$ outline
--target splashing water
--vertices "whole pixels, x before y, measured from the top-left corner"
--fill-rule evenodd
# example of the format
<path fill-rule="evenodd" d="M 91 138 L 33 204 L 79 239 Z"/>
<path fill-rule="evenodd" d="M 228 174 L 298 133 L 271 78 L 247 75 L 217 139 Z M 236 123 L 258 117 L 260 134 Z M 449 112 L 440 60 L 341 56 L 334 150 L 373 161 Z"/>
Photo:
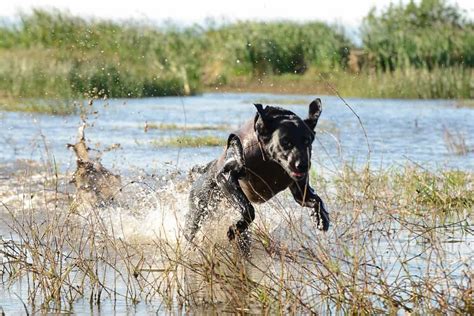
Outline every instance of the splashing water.
<path fill-rule="evenodd" d="M 123 188 L 116 194 L 115 203 L 101 208 L 81 207 L 80 216 L 87 222 L 90 217 L 94 217 L 104 224 L 108 234 L 129 242 L 140 243 L 145 243 L 158 240 L 163 240 L 174 243 L 184 241 L 183 231 L 185 220 L 185 216 L 189 211 L 188 195 L 193 181 L 198 175 L 190 173 L 186 176 L 181 173 L 171 172 L 158 177 L 154 176 L 142 176 L 138 179 L 125 179 Z M 205 219 L 195 240 L 201 240 L 204 233 L 207 239 L 211 238 L 215 242 L 224 243 L 228 242 L 226 235 L 228 227 L 239 219 L 240 215 L 237 209 L 224 200 L 220 202 L 216 211 Z M 264 205 L 256 206 L 257 217 L 254 225 L 262 225 L 271 231 L 279 225 L 283 219 L 277 208 L 288 201 L 284 197 Z"/>

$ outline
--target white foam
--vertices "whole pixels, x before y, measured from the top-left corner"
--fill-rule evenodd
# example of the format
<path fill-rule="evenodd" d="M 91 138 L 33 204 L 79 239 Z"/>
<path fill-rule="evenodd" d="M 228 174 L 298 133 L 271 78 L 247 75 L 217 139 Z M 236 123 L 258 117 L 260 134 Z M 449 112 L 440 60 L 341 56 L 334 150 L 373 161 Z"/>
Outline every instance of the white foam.
<path fill-rule="evenodd" d="M 118 238 L 131 242 L 146 243 L 158 240 L 164 240 L 169 243 L 175 243 L 183 240 L 183 230 L 185 222 L 185 216 L 189 210 L 188 196 L 192 181 L 183 177 L 178 178 L 168 177 L 168 179 L 149 179 L 125 185 L 122 191 L 117 197 L 117 204 L 103 208 L 90 209 L 81 213 L 86 221 L 99 219 L 109 237 Z M 256 205 L 256 218 L 250 229 L 256 229 L 263 230 L 277 238 L 285 239 L 288 234 L 284 232 L 288 229 L 288 221 L 302 225 L 308 220 L 310 210 L 299 208 L 287 194 L 281 194 L 264 204 Z M 223 200 L 215 214 L 210 214 L 202 224 L 195 240 L 212 239 L 215 243 L 227 242 L 226 234 L 229 226 L 236 222 L 241 217 L 238 211 Z M 303 218 L 302 213 L 308 213 Z"/>
<path fill-rule="evenodd" d="M 187 195 L 189 183 L 184 180 L 168 180 L 163 183 L 158 183 L 162 180 L 148 180 L 141 182 L 129 182 L 116 197 L 117 203 L 103 208 L 85 208 L 81 210 L 81 214 L 86 222 L 90 221 L 99 220 L 103 225 L 104 232 L 115 238 L 119 238 L 127 241 L 144 242 L 152 241 L 158 239 L 165 239 L 169 241 L 176 241 L 182 237 L 182 228 L 184 224 L 184 217 L 188 210 Z"/>

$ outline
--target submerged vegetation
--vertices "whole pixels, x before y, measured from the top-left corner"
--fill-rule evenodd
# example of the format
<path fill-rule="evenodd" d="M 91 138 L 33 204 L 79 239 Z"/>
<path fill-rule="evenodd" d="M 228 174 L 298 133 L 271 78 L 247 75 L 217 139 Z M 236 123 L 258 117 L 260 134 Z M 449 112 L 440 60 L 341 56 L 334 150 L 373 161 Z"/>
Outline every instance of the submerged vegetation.
<path fill-rule="evenodd" d="M 197 131 L 214 130 L 218 130 L 227 131 L 231 129 L 231 126 L 227 125 L 190 125 L 186 125 L 171 123 L 156 123 L 146 122 L 145 125 L 145 129 L 146 131 L 155 129 L 158 130 L 179 130 L 183 131 L 188 130 Z"/>
<path fill-rule="evenodd" d="M 172 25 L 155 26 L 132 21 L 125 23 L 81 18 L 57 11 L 34 10 L 31 14 L 22 14 L 15 24 L 0 23 L 0 95 L 9 97 L 34 98 L 78 98 L 96 96 L 121 97 L 138 97 L 193 94 L 206 89 L 237 89 L 334 93 L 326 86 L 331 85 L 346 96 L 421 98 L 473 98 L 474 34 L 474 23 L 465 17 L 463 11 L 442 0 L 424 0 L 418 3 L 392 5 L 383 12 L 370 11 L 362 27 L 363 47 L 358 47 L 352 43 L 341 28 L 318 22 L 239 22 L 231 24 L 184 27 Z"/>
<path fill-rule="evenodd" d="M 23 99 L 19 100 L 12 97 L 6 98 L 0 98 L 0 111 L 11 111 L 33 113 L 37 113 L 53 115 L 70 115 L 78 112 L 79 108 L 77 105 L 77 103 L 69 100 L 57 99 L 40 100 L 28 99 Z"/>
<path fill-rule="evenodd" d="M 180 136 L 171 138 L 166 138 L 159 140 L 153 141 L 151 145 L 158 147 L 191 147 L 212 146 L 210 147 L 217 146 L 221 146 L 225 145 L 225 139 L 211 135 L 203 136 L 194 136 L 184 135 Z"/>
<path fill-rule="evenodd" d="M 474 147 L 470 148 L 467 143 L 465 135 L 464 135 L 458 131 L 454 132 L 445 127 L 444 129 L 443 136 L 446 146 L 448 149 L 448 151 L 457 155 L 465 155 L 469 153 L 474 151 Z"/>
<path fill-rule="evenodd" d="M 24 299 L 30 312 L 61 312 L 73 310 L 76 302 L 87 299 L 92 306 L 119 303 L 137 305 L 144 302 L 160 310 L 280 314 L 319 314 L 334 313 L 393 314 L 402 313 L 427 314 L 439 313 L 469 314 L 474 311 L 472 292 L 473 258 L 468 245 L 473 239 L 474 174 L 460 171 L 429 172 L 417 167 L 388 170 L 354 169 L 348 165 L 329 178 L 318 175 L 317 189 L 331 207 L 333 224 L 329 233 L 319 233 L 305 214 L 307 210 L 301 209 L 283 195 L 274 202 L 258 208 L 256 220 L 252 226 L 253 241 L 251 258 L 240 255 L 237 246 L 228 242 L 225 236 L 225 216 L 217 215 L 204 230 L 212 232 L 198 237 L 194 245 L 186 245 L 181 235 L 179 224 L 183 218 L 182 202 L 192 180 L 171 177 L 161 184 L 153 177 L 127 180 L 115 199 L 132 195 L 141 197 L 107 208 L 68 211 L 70 198 L 63 194 L 65 182 L 61 175 L 48 173 L 22 181 L 15 178 L 15 190 L 4 190 L 5 202 L 0 207 L 2 221 L 14 232 L 15 240 L 2 240 L 0 252 L 4 256 L 2 281 L 11 286 L 21 281 L 28 285 Z M 159 222 L 153 210 L 168 218 Z M 139 222 L 139 229 L 133 231 L 134 222 Z M 36 194 L 27 193 L 34 187 Z M 144 221 L 153 217 L 153 223 Z"/>

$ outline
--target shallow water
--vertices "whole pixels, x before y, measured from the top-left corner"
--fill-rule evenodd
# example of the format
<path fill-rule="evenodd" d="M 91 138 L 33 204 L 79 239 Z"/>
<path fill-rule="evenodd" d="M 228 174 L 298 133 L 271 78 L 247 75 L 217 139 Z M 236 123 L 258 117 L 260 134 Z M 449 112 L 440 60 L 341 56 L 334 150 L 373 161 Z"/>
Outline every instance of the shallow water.
<path fill-rule="evenodd" d="M 225 139 L 229 132 L 254 115 L 255 110 L 252 104 L 258 102 L 286 107 L 304 117 L 312 96 L 298 96 L 263 94 L 204 94 L 199 96 L 96 101 L 94 105 L 99 114 L 89 116 L 88 123 L 94 125 L 85 131 L 90 147 L 104 149 L 115 144 L 120 144 L 120 149 L 103 154 L 104 165 L 123 171 L 138 168 L 151 173 L 169 169 L 186 169 L 196 164 L 202 164 L 216 157 L 221 151 L 221 147 L 179 148 L 155 147 L 153 141 L 179 135 L 215 135 Z M 456 168 L 469 170 L 474 168 L 473 154 L 459 156 L 449 152 L 443 138 L 444 128 L 463 134 L 470 146 L 474 146 L 472 138 L 474 134 L 474 108 L 455 108 L 452 101 L 436 100 L 346 99 L 360 117 L 367 132 L 371 150 L 371 162 L 376 165 L 386 166 L 403 165 L 409 160 L 431 168 Z M 74 167 L 74 156 L 64 145 L 74 143 L 77 128 L 80 123 L 78 115 L 68 116 L 56 116 L 2 112 L 0 116 L 2 131 L 0 139 L 0 164 L 20 159 L 46 160 L 45 147 L 63 171 Z M 320 123 L 320 131 L 313 147 L 314 160 L 326 168 L 336 168 L 342 160 L 361 165 L 367 161 L 368 149 L 363 131 L 356 117 L 338 97 L 322 96 L 323 110 Z M 169 130 L 151 129 L 144 133 L 145 122 L 160 124 L 176 124 L 182 126 L 197 126 L 220 125 L 229 126 L 229 130 Z"/>
<path fill-rule="evenodd" d="M 255 114 L 253 103 L 280 105 L 304 117 L 311 97 L 263 94 L 205 94 L 201 96 L 99 101 L 93 105 L 98 114 L 89 115 L 88 121 L 92 126 L 86 129 L 86 138 L 91 147 L 102 150 L 119 143 L 121 148 L 103 153 L 103 164 L 112 171 L 122 174 L 125 183 L 133 179 L 134 184 L 126 187 L 122 193 L 124 203 L 118 207 L 102 210 L 101 215 L 114 231 L 114 236 L 128 241 L 167 238 L 177 240 L 187 207 L 187 187 L 179 187 L 186 177 L 186 170 L 196 164 L 203 164 L 220 155 L 221 147 L 182 148 L 156 147 L 152 141 L 179 135 L 216 135 L 225 139 L 229 132 Z M 434 100 L 383 100 L 347 99 L 360 117 L 367 133 L 371 150 L 370 161 L 373 167 L 401 167 L 409 163 L 419 164 L 424 168 L 474 170 L 473 152 L 461 157 L 449 152 L 443 138 L 444 128 L 465 135 L 468 145 L 473 146 L 474 124 L 474 109 L 455 108 L 452 101 Z M 19 160 L 29 159 L 39 162 L 54 161 L 62 172 L 67 174 L 75 169 L 75 155 L 65 147 L 66 143 L 74 143 L 80 120 L 78 115 L 60 116 L 0 112 L 2 131 L 0 135 L 0 166 L 8 166 L 0 168 L 0 183 L 9 191 L 10 173 L 23 168 Z M 365 164 L 369 156 L 364 132 L 355 116 L 338 97 L 322 96 L 323 110 L 313 151 L 314 167 L 329 177 L 345 162 L 357 165 Z M 402 269 L 399 264 L 400 252 L 407 258 L 412 258 L 408 273 L 415 276 L 426 270 L 426 256 L 424 252 L 423 236 L 381 224 L 375 226 L 382 232 L 373 243 L 380 252 L 377 262 L 389 269 L 386 277 L 389 281 L 399 276 Z M 257 219 L 253 225 L 268 228 L 276 239 L 286 241 L 291 249 L 292 233 L 287 223 L 297 223 L 306 231 L 314 230 L 307 212 L 300 212 L 288 196 L 284 194 L 257 208 Z M 82 314 L 138 314 L 153 313 L 161 307 L 161 301 L 155 301 L 131 306 L 123 300 L 102 302 L 100 309 L 96 304 L 91 306 L 87 300 L 80 300 L 72 306 L 75 313 Z M 442 246 L 453 262 L 466 261 L 470 267 L 473 262 L 472 247 L 473 237 L 454 232 L 443 238 Z M 27 295 L 25 284 L 16 284 L 8 291 L 0 286 L 0 304 L 7 313 L 21 312 L 24 306 L 15 293 L 25 300 Z M 323 238 L 316 234 L 309 244 L 327 246 L 328 240 L 336 240 L 354 250 L 361 246 L 349 236 L 341 237 L 336 229 Z M 174 124 L 191 127 L 187 131 L 174 129 L 144 129 L 145 122 L 157 124 Z M 229 126 L 229 130 L 197 130 L 195 126 Z M 9 229 L 0 220 L 0 235 L 8 235 Z M 333 255 L 343 261 L 345 253 L 337 248 Z M 225 229 L 229 224 L 208 224 L 223 228 L 222 239 L 225 243 Z M 345 222 L 350 223 L 351 216 L 338 214 Z M 463 267 L 453 270 L 455 280 Z M 21 181 L 12 185 L 20 193 Z M 177 177 L 169 176 L 175 171 L 180 171 Z M 61 183 L 67 187 L 65 178 Z"/>

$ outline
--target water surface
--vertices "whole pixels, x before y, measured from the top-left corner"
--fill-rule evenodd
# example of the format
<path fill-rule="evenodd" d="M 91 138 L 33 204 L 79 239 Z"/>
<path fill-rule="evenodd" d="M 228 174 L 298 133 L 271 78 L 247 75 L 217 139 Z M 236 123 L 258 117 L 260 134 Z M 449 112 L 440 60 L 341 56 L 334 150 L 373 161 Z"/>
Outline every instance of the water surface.
<path fill-rule="evenodd" d="M 203 164 L 217 157 L 222 152 L 222 147 L 178 148 L 157 146 L 156 142 L 167 138 L 184 135 L 195 136 L 215 135 L 225 140 L 229 133 L 255 114 L 253 103 L 279 105 L 305 117 L 312 96 L 259 94 L 205 94 L 198 96 L 96 101 L 87 120 L 90 126 L 86 130 L 88 145 L 101 151 L 120 143 L 120 148 L 102 153 L 103 162 L 106 167 L 129 178 L 136 179 L 138 175 L 167 174 L 171 171 L 185 171 L 196 164 Z M 459 155 L 449 152 L 443 136 L 446 130 L 463 135 L 469 146 L 474 146 L 474 109 L 455 107 L 452 101 L 440 100 L 346 99 L 361 119 L 368 138 L 368 145 L 363 128 L 354 113 L 338 97 L 322 96 L 323 110 L 313 148 L 314 165 L 316 169 L 328 171 L 327 175 L 337 172 L 343 163 L 363 165 L 369 160 L 374 168 L 401 168 L 407 164 L 416 164 L 429 169 L 457 169 L 470 171 L 474 169 L 473 153 Z M 0 140 L 0 183 L 9 190 L 10 173 L 22 168 L 18 161 L 54 162 L 62 172 L 72 172 L 75 168 L 75 156 L 65 145 L 75 142 L 77 129 L 81 122 L 79 115 L 57 116 L 8 112 L 0 112 L 1 129 Z M 187 190 L 176 190 L 180 183 L 166 180 L 161 182 L 155 179 L 135 192 L 125 192 L 130 201 L 119 207 L 109 210 L 112 218 L 111 225 L 126 230 L 115 236 L 129 240 L 129 234 L 141 234 L 150 239 L 156 237 L 155 229 L 161 225 L 169 229 L 168 236 L 182 224 L 187 205 Z M 378 263 L 387 268 L 387 281 L 400 277 L 402 268 L 399 264 L 400 253 L 410 259 L 409 271 L 402 271 L 414 276 L 422 274 L 431 258 L 426 258 L 424 246 L 417 234 L 381 222 L 378 235 L 374 235 L 373 248 L 380 251 L 377 256 Z M 306 227 L 304 231 L 314 230 L 307 213 L 293 210 L 302 210 L 285 194 L 257 208 L 257 221 L 275 221 L 273 235 L 291 243 L 291 238 L 286 238 L 289 228 L 285 226 L 281 209 L 289 209 Z M 73 311 L 80 314 L 140 314 L 156 312 L 163 302 L 155 301 L 132 306 L 123 300 L 104 302 L 101 306 L 89 305 L 88 300 L 80 300 L 73 305 Z M 451 262 L 464 260 L 472 267 L 472 234 L 455 231 L 443 240 L 442 247 Z M 27 300 L 26 284 L 20 282 L 9 289 L 0 285 L 0 304 L 8 314 L 12 312 L 21 313 L 24 307 L 20 299 Z M 322 246 L 340 237 L 337 227 L 315 243 Z M 188 129 L 144 129 L 147 125 L 182 126 Z M 0 221 L 0 235 L 9 236 L 9 230 L 4 221 Z M 338 214 L 344 221 L 351 224 L 352 214 Z M 457 281 L 461 275 L 461 268 L 455 268 L 452 278 Z M 352 246 L 350 237 L 344 237 L 340 244 Z M 345 253 L 333 253 L 343 261 Z M 218 125 L 218 129 L 206 129 L 206 127 Z M 21 182 L 10 187 L 20 187 Z M 460 242 L 450 243 L 450 238 Z"/>
<path fill-rule="evenodd" d="M 90 115 L 88 121 L 92 126 L 85 131 L 90 147 L 103 149 L 118 143 L 121 149 L 105 153 L 103 157 L 105 164 L 122 171 L 137 168 L 152 172 L 167 168 L 186 169 L 196 164 L 201 164 L 215 158 L 223 149 L 218 147 L 184 148 L 171 148 L 157 147 L 155 142 L 161 139 L 183 135 L 215 135 L 225 139 L 229 132 L 253 116 L 256 111 L 252 104 L 259 102 L 266 104 L 280 105 L 302 116 L 306 115 L 311 96 L 259 94 L 204 94 L 199 96 L 138 99 L 120 99 L 94 102 L 98 115 Z M 472 155 L 459 156 L 449 152 L 443 137 L 445 129 L 463 134 L 469 144 L 474 133 L 474 108 L 454 108 L 453 101 L 441 100 L 352 99 L 346 99 L 361 119 L 367 133 L 371 149 L 371 163 L 383 166 L 402 165 L 409 161 L 431 168 L 452 168 L 469 170 L 474 168 L 474 160 Z M 2 112 L 0 116 L 2 131 L 0 139 L 0 164 L 20 159 L 45 160 L 48 153 L 63 170 L 74 167 L 74 156 L 66 147 L 66 143 L 74 143 L 77 128 L 80 123 L 79 115 L 59 116 Z M 317 140 L 313 145 L 315 161 L 329 169 L 341 161 L 359 164 L 366 163 L 368 156 L 368 148 L 363 131 L 357 118 L 338 97 L 322 96 L 323 108 Z M 228 126 L 228 130 L 184 130 L 151 129 L 144 131 L 145 123 L 185 126 Z"/>

